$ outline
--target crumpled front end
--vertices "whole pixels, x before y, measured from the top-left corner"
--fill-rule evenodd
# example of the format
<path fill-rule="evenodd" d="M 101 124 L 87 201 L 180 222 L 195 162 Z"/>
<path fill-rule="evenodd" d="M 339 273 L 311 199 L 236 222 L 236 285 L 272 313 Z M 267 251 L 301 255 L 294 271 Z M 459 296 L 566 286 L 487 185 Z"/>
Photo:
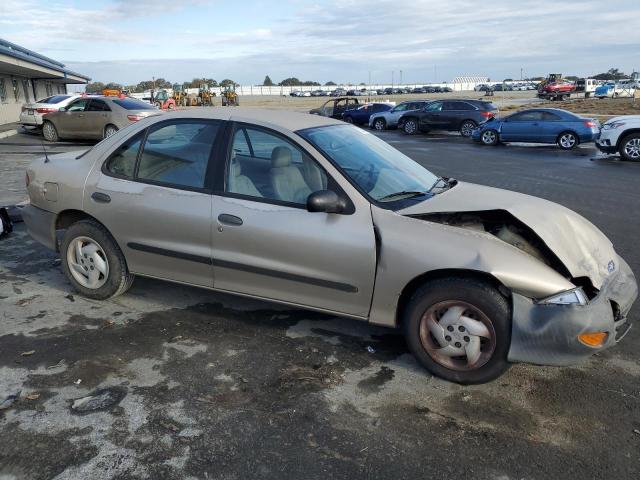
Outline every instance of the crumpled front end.
<path fill-rule="evenodd" d="M 513 295 L 513 320 L 511 346 L 508 357 L 509 361 L 561 366 L 574 364 L 585 358 L 616 344 L 624 337 L 631 327 L 627 315 L 638 295 L 638 288 L 636 280 L 628 264 L 618 256 L 616 260 L 617 271 L 610 275 L 596 296 L 585 305 L 544 304 L 515 293 Z M 605 334 L 604 339 L 600 345 L 589 345 L 580 339 L 586 334 Z"/>

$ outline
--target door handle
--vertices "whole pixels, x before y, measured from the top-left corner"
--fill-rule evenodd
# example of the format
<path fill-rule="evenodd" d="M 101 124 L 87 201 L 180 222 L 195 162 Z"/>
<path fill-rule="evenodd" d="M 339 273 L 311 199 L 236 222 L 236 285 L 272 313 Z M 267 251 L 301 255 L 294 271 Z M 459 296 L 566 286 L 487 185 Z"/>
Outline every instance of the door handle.
<path fill-rule="evenodd" d="M 110 196 L 106 194 L 99 192 L 96 192 L 92 193 L 91 198 L 95 201 L 99 203 L 109 203 L 111 200 Z"/>
<path fill-rule="evenodd" d="M 80 118 L 84 117 L 84 114 L 78 114 L 79 119 Z"/>
<path fill-rule="evenodd" d="M 218 217 L 218 221 L 223 224 L 235 226 L 239 226 L 243 224 L 243 220 L 241 218 L 234 215 L 228 214 L 220 214 Z"/>

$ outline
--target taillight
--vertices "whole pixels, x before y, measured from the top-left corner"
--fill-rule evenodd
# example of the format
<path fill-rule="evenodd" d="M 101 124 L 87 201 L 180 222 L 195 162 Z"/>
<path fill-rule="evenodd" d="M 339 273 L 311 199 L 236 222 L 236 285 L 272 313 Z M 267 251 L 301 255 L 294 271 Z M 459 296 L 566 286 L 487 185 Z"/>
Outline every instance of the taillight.
<path fill-rule="evenodd" d="M 128 120 L 131 122 L 136 122 L 145 118 L 143 115 L 135 115 L 131 114 L 133 115 L 127 115 Z"/>
<path fill-rule="evenodd" d="M 596 123 L 592 121 L 586 121 L 585 120 L 584 125 L 589 128 L 594 128 L 596 127 Z"/>
<path fill-rule="evenodd" d="M 494 116 L 494 113 L 492 112 L 486 111 L 482 111 L 484 112 L 480 112 L 481 116 L 485 117 L 486 118 L 490 118 Z"/>
<path fill-rule="evenodd" d="M 44 107 L 42 108 L 37 108 L 36 111 L 37 113 L 44 114 L 54 112 L 58 110 L 54 108 L 48 108 Z"/>
<path fill-rule="evenodd" d="M 29 187 L 30 181 L 30 179 L 27 171 L 25 174 L 25 181 L 26 187 Z"/>

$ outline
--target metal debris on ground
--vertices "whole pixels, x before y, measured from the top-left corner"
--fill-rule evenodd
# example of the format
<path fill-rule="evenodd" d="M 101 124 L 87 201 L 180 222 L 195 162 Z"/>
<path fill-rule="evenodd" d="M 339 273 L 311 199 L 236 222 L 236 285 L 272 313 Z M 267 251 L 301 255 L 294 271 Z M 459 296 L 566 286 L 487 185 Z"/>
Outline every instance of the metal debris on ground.
<path fill-rule="evenodd" d="M 21 353 L 21 356 L 30 356 L 34 354 L 35 352 L 35 350 L 29 350 L 31 351 L 26 351 Z"/>
<path fill-rule="evenodd" d="M 375 353 L 375 349 L 373 347 L 369 346 L 366 347 L 366 348 L 368 352 L 372 354 Z"/>
<path fill-rule="evenodd" d="M 125 397 L 125 391 L 122 389 L 113 387 L 95 391 L 91 395 L 74 400 L 71 406 L 71 411 L 78 413 L 86 413 L 110 408 L 118 404 Z"/>
<path fill-rule="evenodd" d="M 18 392 L 14 394 L 8 395 L 2 403 L 0 403 L 0 410 L 4 410 L 10 408 L 15 402 L 15 401 L 19 399 L 21 392 L 22 391 L 18 391 Z"/>
<path fill-rule="evenodd" d="M 82 379 L 76 379 L 78 380 L 74 381 L 74 384 L 79 385 L 82 381 Z"/>
<path fill-rule="evenodd" d="M 40 394 L 38 393 L 32 393 L 25 396 L 25 399 L 30 400 L 36 400 L 40 398 Z"/>
<path fill-rule="evenodd" d="M 634 429 L 633 432 L 634 433 L 638 435 L 640 435 L 640 430 L 638 429 Z"/>
<path fill-rule="evenodd" d="M 46 368 L 49 369 L 53 369 L 58 368 L 64 366 L 64 359 L 62 359 L 56 364 L 47 366 Z"/>

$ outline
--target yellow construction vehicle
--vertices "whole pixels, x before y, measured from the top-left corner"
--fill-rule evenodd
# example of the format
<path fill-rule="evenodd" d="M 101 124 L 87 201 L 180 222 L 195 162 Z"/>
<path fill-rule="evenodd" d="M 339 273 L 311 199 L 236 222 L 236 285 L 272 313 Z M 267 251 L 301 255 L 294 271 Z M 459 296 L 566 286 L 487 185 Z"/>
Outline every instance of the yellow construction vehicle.
<path fill-rule="evenodd" d="M 205 84 L 201 84 L 199 89 L 198 96 L 198 104 L 202 106 L 213 106 L 213 98 L 216 94 L 211 93 L 209 89 L 209 85 Z"/>
<path fill-rule="evenodd" d="M 561 73 L 550 73 L 547 77 L 547 78 L 541 81 L 538 85 L 538 93 L 542 93 L 546 85 L 551 83 L 560 82 L 564 79 Z"/>
<path fill-rule="evenodd" d="M 235 85 L 233 83 L 226 86 L 221 94 L 222 100 L 222 106 L 239 106 L 239 99 L 237 94 L 235 90 Z"/>
<path fill-rule="evenodd" d="M 182 85 L 177 83 L 172 86 L 173 93 L 172 96 L 178 106 L 187 106 L 187 96 L 185 91 Z"/>

